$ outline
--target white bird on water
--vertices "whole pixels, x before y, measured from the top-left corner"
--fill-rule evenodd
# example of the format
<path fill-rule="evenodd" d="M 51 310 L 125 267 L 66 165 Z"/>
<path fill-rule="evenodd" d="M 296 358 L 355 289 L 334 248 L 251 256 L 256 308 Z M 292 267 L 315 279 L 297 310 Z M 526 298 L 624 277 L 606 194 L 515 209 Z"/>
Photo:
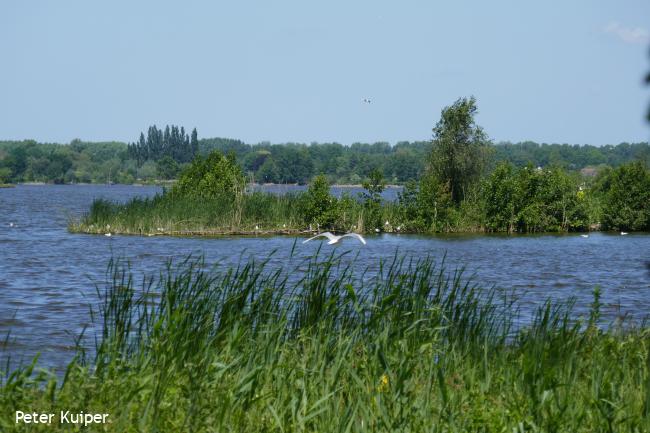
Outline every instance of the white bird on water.
<path fill-rule="evenodd" d="M 589 236 L 588 234 L 582 234 L 581 237 L 586 238 L 590 237 Z"/>
<path fill-rule="evenodd" d="M 621 231 L 620 234 L 621 235 L 628 235 L 628 233 L 626 232 Z"/>
<path fill-rule="evenodd" d="M 327 237 L 329 240 L 328 245 L 335 244 L 339 242 L 345 237 L 350 237 L 358 239 L 361 243 L 365 245 L 366 243 L 365 239 L 360 235 L 356 233 L 347 233 L 343 235 L 335 235 L 330 232 L 324 232 L 317 235 L 304 241 L 303 240 L 303 244 L 308 242 L 319 237 Z"/>

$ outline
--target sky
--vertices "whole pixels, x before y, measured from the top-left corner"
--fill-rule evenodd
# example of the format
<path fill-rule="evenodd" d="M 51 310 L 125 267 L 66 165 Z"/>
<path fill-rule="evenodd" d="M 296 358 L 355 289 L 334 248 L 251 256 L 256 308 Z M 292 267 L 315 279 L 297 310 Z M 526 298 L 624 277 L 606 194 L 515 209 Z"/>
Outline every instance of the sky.
<path fill-rule="evenodd" d="M 26 139 L 66 143 L 73 139 L 134 141 L 150 125 L 175 124 L 197 129 L 200 137 L 228 137 L 250 142 L 359 142 L 428 140 L 442 109 L 461 97 L 475 95 L 479 111 L 477 121 L 494 141 L 530 141 L 596 145 L 646 141 L 650 138 L 650 125 L 643 119 L 650 103 L 650 87 L 642 83 L 650 68 L 650 0 L 500 1 L 266 1 L 121 1 L 99 2 L 83 0 L 36 1 L 28 0 L 0 2 L 0 139 Z"/>

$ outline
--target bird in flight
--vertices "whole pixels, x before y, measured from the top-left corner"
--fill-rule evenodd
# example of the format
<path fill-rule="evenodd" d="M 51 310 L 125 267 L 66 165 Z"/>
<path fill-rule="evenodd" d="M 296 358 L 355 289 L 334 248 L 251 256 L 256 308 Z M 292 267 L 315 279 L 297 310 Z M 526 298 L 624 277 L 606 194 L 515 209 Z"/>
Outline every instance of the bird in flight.
<path fill-rule="evenodd" d="M 369 104 L 371 103 L 371 100 L 367 98 L 365 98 L 364 97 L 363 102 Z"/>
<path fill-rule="evenodd" d="M 336 244 L 346 237 L 351 237 L 359 240 L 364 246 L 366 243 L 365 239 L 360 235 L 356 233 L 349 233 L 339 236 L 334 234 L 330 232 L 325 232 L 317 235 L 304 241 L 303 240 L 303 244 L 308 242 L 319 237 L 327 237 L 329 240 L 328 245 Z"/>

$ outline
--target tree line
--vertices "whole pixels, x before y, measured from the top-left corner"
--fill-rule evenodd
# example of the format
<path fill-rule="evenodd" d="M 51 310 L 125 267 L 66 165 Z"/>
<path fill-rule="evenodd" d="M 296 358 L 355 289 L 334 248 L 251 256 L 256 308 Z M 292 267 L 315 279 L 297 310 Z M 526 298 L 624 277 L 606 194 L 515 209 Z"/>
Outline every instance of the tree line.
<path fill-rule="evenodd" d="M 183 127 L 169 126 L 159 129 L 154 125 L 140 135 L 138 140 L 129 144 L 121 142 L 86 142 L 76 139 L 67 144 L 41 143 L 32 140 L 16 141 L 0 141 L 0 183 L 37 182 L 62 183 L 119 183 L 152 182 L 158 180 L 175 179 L 196 155 L 206 155 L 215 149 L 225 155 L 233 154 L 249 182 L 265 183 L 307 184 L 315 175 L 324 174 L 330 183 L 349 184 L 361 184 L 375 170 L 380 170 L 388 183 L 401 184 L 420 179 L 425 173 L 433 141 L 399 142 L 393 145 L 385 142 L 343 144 L 337 143 L 292 143 L 274 144 L 267 142 L 248 144 L 236 139 L 216 138 L 199 139 L 195 128 L 188 136 Z M 650 147 L 647 142 L 600 146 L 524 142 L 489 144 L 490 158 L 486 160 L 488 170 L 494 169 L 499 162 L 506 161 L 518 168 L 531 164 L 535 167 L 560 167 L 570 171 L 577 171 L 586 167 L 593 168 L 592 172 L 638 160 L 650 165 Z"/>

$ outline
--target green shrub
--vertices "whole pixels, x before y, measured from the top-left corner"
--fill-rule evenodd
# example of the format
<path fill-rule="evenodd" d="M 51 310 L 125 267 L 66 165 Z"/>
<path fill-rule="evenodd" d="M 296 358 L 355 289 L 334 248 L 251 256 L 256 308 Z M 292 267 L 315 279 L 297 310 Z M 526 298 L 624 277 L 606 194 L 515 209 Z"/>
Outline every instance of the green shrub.
<path fill-rule="evenodd" d="M 214 198 L 220 196 L 224 196 L 232 198 L 243 193 L 245 179 L 242 172 L 233 155 L 227 157 L 217 151 L 213 151 L 207 157 L 197 156 L 191 164 L 181 174 L 177 182 L 172 189 L 172 194 L 180 196 L 190 196 L 202 198 Z"/>
<path fill-rule="evenodd" d="M 629 164 L 623 165 L 611 171 L 605 185 L 606 190 L 603 208 L 603 222 L 606 228 L 624 230 L 650 230 L 650 172 L 641 161 Z"/>

